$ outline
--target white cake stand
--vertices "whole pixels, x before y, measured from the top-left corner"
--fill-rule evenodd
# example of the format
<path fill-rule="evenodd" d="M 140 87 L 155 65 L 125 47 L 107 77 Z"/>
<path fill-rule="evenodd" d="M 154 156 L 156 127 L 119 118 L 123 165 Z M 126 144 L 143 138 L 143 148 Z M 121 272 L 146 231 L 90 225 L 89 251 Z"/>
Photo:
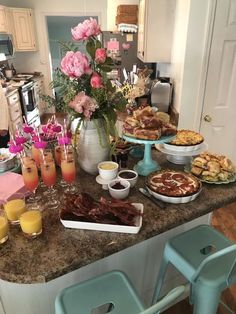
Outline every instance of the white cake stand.
<path fill-rule="evenodd" d="M 196 150 L 182 152 L 180 151 L 176 151 L 168 149 L 165 148 L 162 143 L 156 144 L 155 146 L 158 150 L 167 155 L 166 157 L 168 161 L 175 164 L 184 165 L 189 164 L 191 160 L 191 157 L 194 156 L 198 155 L 202 152 L 208 149 L 208 147 L 207 143 L 203 142 L 200 147 Z"/>

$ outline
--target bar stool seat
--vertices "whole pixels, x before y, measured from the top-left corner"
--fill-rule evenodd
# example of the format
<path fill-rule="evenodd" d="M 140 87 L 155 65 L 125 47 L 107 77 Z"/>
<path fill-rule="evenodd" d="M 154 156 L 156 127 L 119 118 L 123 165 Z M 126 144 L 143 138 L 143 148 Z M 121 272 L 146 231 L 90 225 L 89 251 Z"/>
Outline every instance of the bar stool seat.
<path fill-rule="evenodd" d="M 116 314 L 153 314 L 158 312 L 172 302 L 183 293 L 185 292 L 186 288 L 185 286 L 179 286 L 172 290 L 160 301 L 158 303 L 147 309 L 145 307 L 126 275 L 123 272 L 114 270 L 83 282 L 74 285 L 64 289 L 59 293 L 55 301 L 55 310 L 56 314 L 103 314 L 107 313 Z"/>
<path fill-rule="evenodd" d="M 184 277 L 191 283 L 190 303 L 194 304 L 194 314 L 215 314 L 220 300 L 221 292 L 230 285 L 236 282 L 236 272 L 235 268 L 236 258 L 236 245 L 222 234 L 213 228 L 207 225 L 201 225 L 178 235 L 169 240 L 165 247 L 161 265 L 157 280 L 157 282 L 153 297 L 153 304 L 157 301 L 160 295 L 161 289 L 168 264 L 170 263 L 181 272 Z"/>

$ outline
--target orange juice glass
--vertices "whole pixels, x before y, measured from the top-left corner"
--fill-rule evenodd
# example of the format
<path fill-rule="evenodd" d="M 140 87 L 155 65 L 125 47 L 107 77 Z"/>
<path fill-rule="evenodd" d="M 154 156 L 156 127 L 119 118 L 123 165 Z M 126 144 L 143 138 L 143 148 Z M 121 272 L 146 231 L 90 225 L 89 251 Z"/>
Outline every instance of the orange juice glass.
<path fill-rule="evenodd" d="M 4 208 L 6 216 L 7 216 L 8 220 L 11 224 L 19 224 L 19 219 L 22 213 L 26 211 L 25 197 L 24 196 L 22 193 L 16 193 L 10 197 L 4 204 Z"/>
<path fill-rule="evenodd" d="M 5 212 L 1 206 L 0 208 L 0 245 L 4 243 L 8 240 L 8 235 L 9 229 L 8 220 L 6 216 Z"/>
<path fill-rule="evenodd" d="M 40 212 L 36 210 L 31 210 L 22 214 L 20 218 L 20 225 L 23 232 L 26 237 L 30 238 L 34 238 L 42 233 L 42 216 Z"/>

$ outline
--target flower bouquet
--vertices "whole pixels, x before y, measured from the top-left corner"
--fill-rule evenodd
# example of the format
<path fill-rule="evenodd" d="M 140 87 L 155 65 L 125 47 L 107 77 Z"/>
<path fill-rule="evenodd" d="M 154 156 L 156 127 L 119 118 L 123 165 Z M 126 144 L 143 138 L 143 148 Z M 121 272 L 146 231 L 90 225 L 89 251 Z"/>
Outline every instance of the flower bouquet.
<path fill-rule="evenodd" d="M 101 33 L 100 27 L 95 19 L 91 18 L 79 24 L 75 27 L 71 29 L 72 37 L 74 42 L 68 43 L 61 43 L 65 55 L 61 61 L 61 68 L 56 71 L 51 87 L 56 88 L 59 92 L 60 105 L 62 110 L 69 113 L 71 119 L 80 118 L 80 123 L 91 120 L 102 119 L 107 135 L 115 133 L 116 110 L 123 111 L 127 102 L 121 91 L 118 91 L 108 78 L 106 73 L 112 71 L 113 62 L 111 58 L 107 56 L 106 49 L 102 47 L 102 44 L 98 37 Z M 81 53 L 75 43 L 83 40 L 86 48 L 87 54 Z M 44 99 L 50 104 L 57 106 L 56 101 L 48 96 L 44 96 Z"/>

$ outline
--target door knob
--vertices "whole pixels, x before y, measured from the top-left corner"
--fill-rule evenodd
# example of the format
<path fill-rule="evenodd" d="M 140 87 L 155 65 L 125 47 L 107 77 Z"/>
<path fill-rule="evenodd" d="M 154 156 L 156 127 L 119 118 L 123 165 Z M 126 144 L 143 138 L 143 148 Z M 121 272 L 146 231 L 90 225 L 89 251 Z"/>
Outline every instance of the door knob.
<path fill-rule="evenodd" d="M 209 122 L 213 121 L 212 120 L 212 117 L 209 115 L 205 115 L 204 117 L 204 121 Z"/>

